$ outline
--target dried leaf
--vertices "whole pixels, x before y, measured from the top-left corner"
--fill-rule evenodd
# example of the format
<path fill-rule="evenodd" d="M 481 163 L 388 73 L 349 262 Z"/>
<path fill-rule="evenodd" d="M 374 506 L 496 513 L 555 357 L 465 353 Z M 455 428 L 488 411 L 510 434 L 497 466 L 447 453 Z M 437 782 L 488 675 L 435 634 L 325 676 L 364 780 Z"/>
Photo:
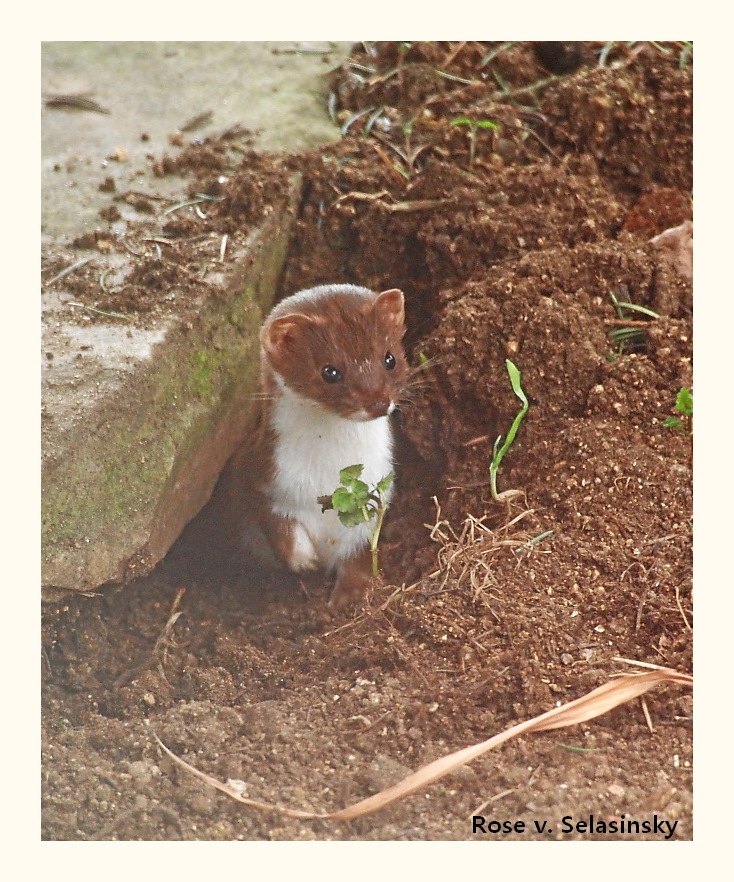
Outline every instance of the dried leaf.
<path fill-rule="evenodd" d="M 693 677 L 665 668 L 661 668 L 642 674 L 626 675 L 603 685 L 581 697 L 529 720 L 515 725 L 483 742 L 464 748 L 425 765 L 396 784 L 339 811 L 331 813 L 317 813 L 281 807 L 246 798 L 228 785 L 200 771 L 174 754 L 155 736 L 162 749 L 178 764 L 200 779 L 241 803 L 264 811 L 277 812 L 289 817 L 305 819 L 316 818 L 334 821 L 349 821 L 378 811 L 430 784 L 511 739 L 525 733 L 546 731 L 578 724 L 602 715 L 610 710 L 643 694 L 658 684 L 671 683 L 692 686 Z"/>

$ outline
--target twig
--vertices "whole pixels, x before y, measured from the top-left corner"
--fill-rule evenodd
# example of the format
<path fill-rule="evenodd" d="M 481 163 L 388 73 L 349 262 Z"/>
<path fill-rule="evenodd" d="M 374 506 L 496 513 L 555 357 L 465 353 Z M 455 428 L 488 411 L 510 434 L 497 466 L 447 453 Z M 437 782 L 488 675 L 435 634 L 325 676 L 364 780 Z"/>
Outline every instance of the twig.
<path fill-rule="evenodd" d="M 653 663 L 642 662 L 621 657 L 613 657 L 613 661 L 620 662 L 653 670 L 666 670 L 665 666 L 661 666 Z"/>
<path fill-rule="evenodd" d="M 556 74 L 549 77 L 538 81 L 532 84 L 508 91 L 498 93 L 493 97 L 499 101 L 508 101 L 520 95 L 534 92 L 560 79 Z"/>
<path fill-rule="evenodd" d="M 604 319 L 602 324 L 619 327 L 640 328 L 648 328 L 650 325 L 650 321 L 618 319 Z"/>
<path fill-rule="evenodd" d="M 198 205 L 204 202 L 213 201 L 221 201 L 221 197 L 215 197 L 204 194 L 195 194 L 195 198 L 177 203 L 164 210 L 161 214 L 161 216 L 165 216 L 182 208 Z"/>
<path fill-rule="evenodd" d="M 168 202 L 172 201 L 170 197 L 149 193 L 131 189 L 126 191 L 122 196 L 123 199 L 129 195 L 136 196 L 147 199 Z"/>
<path fill-rule="evenodd" d="M 453 199 L 434 199 L 385 202 L 381 197 L 386 196 L 393 198 L 387 189 L 373 194 L 353 191 L 342 195 L 336 200 L 335 205 L 349 199 L 373 202 L 383 210 L 391 212 L 410 212 L 435 209 L 453 203 Z"/>
<path fill-rule="evenodd" d="M 118 318 L 129 321 L 131 317 L 127 315 L 119 313 L 106 311 L 78 302 L 68 300 L 67 305 L 86 309 L 101 315 L 109 317 Z"/>
<path fill-rule="evenodd" d="M 445 79 L 467 85 L 482 84 L 481 80 L 463 78 L 449 73 L 440 69 L 434 68 L 436 74 Z"/>
<path fill-rule="evenodd" d="M 676 586 L 675 591 L 676 602 L 681 615 L 688 630 L 692 632 L 692 628 L 686 616 L 684 611 L 680 599 L 680 595 L 679 588 L 680 587 Z"/>
<path fill-rule="evenodd" d="M 384 150 L 380 145 L 370 141 L 370 145 L 374 150 L 390 172 L 399 177 L 402 183 L 404 177 Z"/>
<path fill-rule="evenodd" d="M 171 608 L 168 619 L 163 630 L 157 639 L 150 657 L 157 659 L 159 671 L 163 679 L 167 681 L 163 667 L 167 659 L 168 646 L 175 645 L 171 635 L 174 625 L 182 614 L 182 611 L 178 609 L 182 598 L 185 593 L 186 589 L 182 587 L 178 589 Z"/>
<path fill-rule="evenodd" d="M 45 645 L 42 644 L 42 655 L 47 667 L 49 675 L 53 677 L 53 670 L 49 656 L 47 651 Z"/>
<path fill-rule="evenodd" d="M 651 733 L 654 734 L 654 729 L 645 698 L 645 697 L 641 695 L 640 700 L 644 716 L 645 716 L 646 722 Z"/>
<path fill-rule="evenodd" d="M 384 104 L 375 109 L 369 117 L 365 125 L 363 132 L 365 137 L 371 133 L 375 123 L 384 112 L 385 110 Z"/>
<path fill-rule="evenodd" d="M 345 200 L 350 199 L 369 201 L 373 201 L 378 200 L 384 196 L 391 196 L 387 190 L 383 190 L 376 193 L 366 193 L 355 191 L 350 192 L 342 195 L 336 200 L 335 204 L 338 204 Z"/>
<path fill-rule="evenodd" d="M 369 723 L 364 727 L 360 729 L 344 729 L 345 734 L 362 734 L 372 729 L 394 712 L 390 710 L 371 723 Z M 366 719 L 363 716 L 362 719 Z"/>
<path fill-rule="evenodd" d="M 539 142 L 554 158 L 560 162 L 562 162 L 562 157 L 552 148 L 531 128 L 526 126 L 525 130 Z"/>
<path fill-rule="evenodd" d="M 335 51 L 335 46 L 332 44 L 324 48 L 310 47 L 281 48 L 277 47 L 271 49 L 271 53 L 275 55 L 321 55 L 330 54 Z"/>
<path fill-rule="evenodd" d="M 132 669 L 124 671 L 112 683 L 113 688 L 117 689 L 135 680 L 149 669 L 153 662 L 157 661 L 159 670 L 164 680 L 168 682 L 162 665 L 166 662 L 168 645 L 174 645 L 170 636 L 174 625 L 182 613 L 178 608 L 186 588 L 179 588 L 174 599 L 169 616 L 163 630 L 156 640 L 154 646 L 141 663 Z"/>
<path fill-rule="evenodd" d="M 172 246 L 178 244 L 180 240 L 175 239 L 171 239 L 160 237 L 144 237 L 142 241 Z"/>
<path fill-rule="evenodd" d="M 479 436 L 469 440 L 461 445 L 463 447 L 472 447 L 490 440 L 491 435 L 486 435 Z"/>
<path fill-rule="evenodd" d="M 90 262 L 93 258 L 87 257 L 79 260 L 59 273 L 51 279 L 45 283 L 48 287 L 51 285 Z"/>
<path fill-rule="evenodd" d="M 391 204 L 379 202 L 377 204 L 382 208 L 390 212 L 408 212 L 428 210 L 441 207 L 453 203 L 452 198 L 446 199 L 433 199 L 406 201 L 398 202 Z"/>
<path fill-rule="evenodd" d="M 341 135 L 346 135 L 353 123 L 373 110 L 373 107 L 369 107 L 354 113 L 342 124 L 340 131 Z"/>

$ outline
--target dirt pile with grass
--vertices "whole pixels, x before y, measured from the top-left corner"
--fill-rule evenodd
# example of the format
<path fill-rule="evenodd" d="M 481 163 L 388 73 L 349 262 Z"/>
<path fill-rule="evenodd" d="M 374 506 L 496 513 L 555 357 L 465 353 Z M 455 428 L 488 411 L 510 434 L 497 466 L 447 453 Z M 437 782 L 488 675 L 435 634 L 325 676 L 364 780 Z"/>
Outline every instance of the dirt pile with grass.
<path fill-rule="evenodd" d="M 256 175 L 239 176 L 235 193 L 222 184 L 211 216 L 217 232 L 235 234 L 246 205 L 262 206 L 294 166 L 304 174 L 304 198 L 281 290 L 283 295 L 315 283 L 348 282 L 406 291 L 412 362 L 426 365 L 398 415 L 399 461 L 395 499 L 380 542 L 384 580 L 362 612 L 333 618 L 325 582 L 263 584 L 225 567 L 200 570 L 195 546 L 184 547 L 146 580 L 47 609 L 44 625 L 44 839 L 471 839 L 471 814 L 528 825 L 500 838 L 662 838 L 659 834 L 590 832 L 575 823 L 621 819 L 678 821 L 672 839 L 692 838 L 692 698 L 685 686 L 669 685 L 574 729 L 521 736 L 383 812 L 347 824 L 291 819 L 242 807 L 177 766 L 156 744 L 154 733 L 176 754 L 250 798 L 313 811 L 333 811 L 399 781 L 417 767 L 578 697 L 623 671 L 643 670 L 618 659 L 692 671 L 691 416 L 670 427 L 678 391 L 691 386 L 692 282 L 650 238 L 691 218 L 692 60 L 688 43 L 582 44 L 549 58 L 530 43 L 363 44 L 331 79 L 345 138 L 332 148 L 290 159 L 259 158 Z M 507 375 L 506 358 L 518 367 L 531 406 L 497 476 L 500 491 L 520 491 L 504 504 L 492 500 L 488 474 L 495 438 L 507 433 L 520 406 Z M 203 192 L 218 147 L 204 144 L 160 169 L 192 175 L 192 192 Z M 181 250 L 165 249 L 162 272 L 187 285 Z M 192 206 L 186 238 L 204 229 Z M 104 304 L 113 309 L 135 309 L 129 288 L 125 299 Z M 152 286 L 144 286 L 142 310 L 151 310 Z M 673 250 L 685 268 L 685 238 Z"/>

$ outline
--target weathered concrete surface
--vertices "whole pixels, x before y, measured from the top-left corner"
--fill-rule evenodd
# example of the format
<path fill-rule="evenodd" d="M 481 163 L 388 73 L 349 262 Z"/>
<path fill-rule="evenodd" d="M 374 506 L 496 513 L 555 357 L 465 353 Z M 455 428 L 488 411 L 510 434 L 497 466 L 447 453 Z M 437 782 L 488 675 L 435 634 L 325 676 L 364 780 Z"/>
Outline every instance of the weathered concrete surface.
<path fill-rule="evenodd" d="M 245 252 L 232 256 L 231 270 L 219 280 L 227 296 L 207 298 L 193 317 L 169 318 L 150 329 L 94 325 L 80 326 L 47 322 L 43 348 L 55 357 L 45 365 L 43 440 L 43 586 L 88 591 L 108 581 L 122 581 L 147 571 L 164 556 L 185 525 L 207 500 L 224 463 L 243 436 L 257 370 L 257 333 L 265 307 L 271 300 L 285 252 L 300 187 L 295 182 L 289 211 L 275 215 L 251 239 Z"/>
<path fill-rule="evenodd" d="M 146 326 L 68 323 L 69 307 L 62 288 L 43 292 L 43 597 L 57 598 L 60 588 L 87 592 L 109 581 L 120 582 L 151 569 L 165 554 L 186 524 L 207 500 L 221 468 L 245 431 L 256 374 L 257 329 L 273 297 L 298 200 L 299 182 L 294 179 L 288 208 L 272 213 L 239 254 L 229 254 L 218 282 L 228 296 L 206 299 L 193 317 L 151 320 Z M 46 249 L 102 226 L 97 211 L 109 201 L 98 189 L 101 176 L 113 175 L 119 189 L 146 188 L 147 154 L 159 156 L 167 149 L 167 135 L 199 111 L 213 109 L 217 132 L 239 122 L 260 131 L 258 144 L 270 148 L 304 149 L 338 137 L 319 96 L 322 74 L 338 61 L 338 56 L 272 54 L 272 48 L 290 51 L 294 44 L 44 44 L 44 90 L 51 93 L 93 92 L 94 100 L 112 111 L 111 115 L 46 110 L 43 125 L 43 242 Z M 128 155 L 125 163 L 109 162 L 105 157 L 121 149 Z M 161 194 L 164 181 L 155 178 L 155 190 Z"/>
<path fill-rule="evenodd" d="M 327 115 L 324 75 L 342 59 L 351 44 L 341 43 L 226 42 L 68 42 L 42 44 L 42 88 L 45 96 L 85 94 L 110 113 L 104 114 L 73 109 L 44 107 L 42 111 L 42 228 L 44 235 L 62 237 L 84 233 L 98 225 L 98 210 L 109 203 L 98 187 L 101 177 L 112 176 L 119 192 L 140 186 L 140 176 L 148 173 L 146 154 L 160 155 L 168 146 L 168 136 L 202 113 L 212 112 L 210 121 L 196 129 L 190 136 L 209 136 L 239 124 L 255 132 L 255 148 L 277 152 L 300 152 L 337 139 L 340 133 Z M 157 191 L 165 195 L 165 181 L 156 180 Z M 125 162 L 113 159 L 123 150 Z"/>

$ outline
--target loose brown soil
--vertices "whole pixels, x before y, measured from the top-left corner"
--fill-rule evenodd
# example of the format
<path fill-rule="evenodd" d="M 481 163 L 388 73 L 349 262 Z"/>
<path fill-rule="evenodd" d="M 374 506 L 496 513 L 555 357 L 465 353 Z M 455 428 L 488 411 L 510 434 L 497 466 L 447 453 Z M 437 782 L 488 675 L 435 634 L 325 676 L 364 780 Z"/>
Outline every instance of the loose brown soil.
<path fill-rule="evenodd" d="M 659 839 L 663 836 L 565 831 L 562 817 L 678 821 L 673 839 L 692 838 L 692 697 L 673 686 L 574 729 L 522 737 L 383 812 L 346 825 L 294 820 L 241 807 L 172 764 L 158 749 L 152 733 L 195 766 L 223 780 L 234 779 L 255 799 L 314 810 L 334 810 L 392 784 L 430 760 L 579 696 L 629 667 L 620 658 L 691 671 L 691 425 L 667 428 L 679 388 L 691 386 L 692 286 L 647 240 L 691 217 L 692 63 L 681 44 L 615 44 L 597 68 L 602 43 L 566 48 L 551 74 L 531 44 L 381 43 L 360 47 L 331 83 L 347 134 L 336 146 L 297 158 L 255 157 L 230 138 L 195 144 L 157 163 L 154 172 L 190 175 L 192 193 L 207 192 L 206 221 L 189 210 L 164 217 L 150 199 L 133 206 L 141 217 L 125 242 L 102 226 L 95 239 L 104 254 L 156 234 L 181 240 L 137 260 L 133 276 L 101 293 L 79 274 L 77 296 L 96 308 L 134 313 L 185 307 L 187 289 L 203 282 L 196 263 L 201 234 L 242 236 L 281 195 L 287 175 L 297 168 L 304 175 L 304 196 L 281 294 L 314 284 L 342 281 L 406 291 L 412 361 L 429 360 L 399 415 L 398 491 L 382 543 L 383 582 L 362 612 L 337 618 L 327 609 L 328 585 L 261 583 L 220 563 L 203 570 L 191 538 L 148 579 L 48 608 L 44 620 L 43 839 L 287 839 L 472 839 L 470 815 L 527 823 L 526 831 L 483 839 Z M 506 504 L 491 500 L 488 472 L 494 438 L 507 432 L 519 407 L 504 366 L 508 357 L 518 366 L 531 407 L 499 472 L 499 489 L 522 491 Z M 615 310 L 613 297 L 657 313 Z M 492 121 L 498 129 L 456 121 Z M 610 338 L 621 327 L 635 336 Z M 534 820 L 553 829 L 536 833 Z"/>

